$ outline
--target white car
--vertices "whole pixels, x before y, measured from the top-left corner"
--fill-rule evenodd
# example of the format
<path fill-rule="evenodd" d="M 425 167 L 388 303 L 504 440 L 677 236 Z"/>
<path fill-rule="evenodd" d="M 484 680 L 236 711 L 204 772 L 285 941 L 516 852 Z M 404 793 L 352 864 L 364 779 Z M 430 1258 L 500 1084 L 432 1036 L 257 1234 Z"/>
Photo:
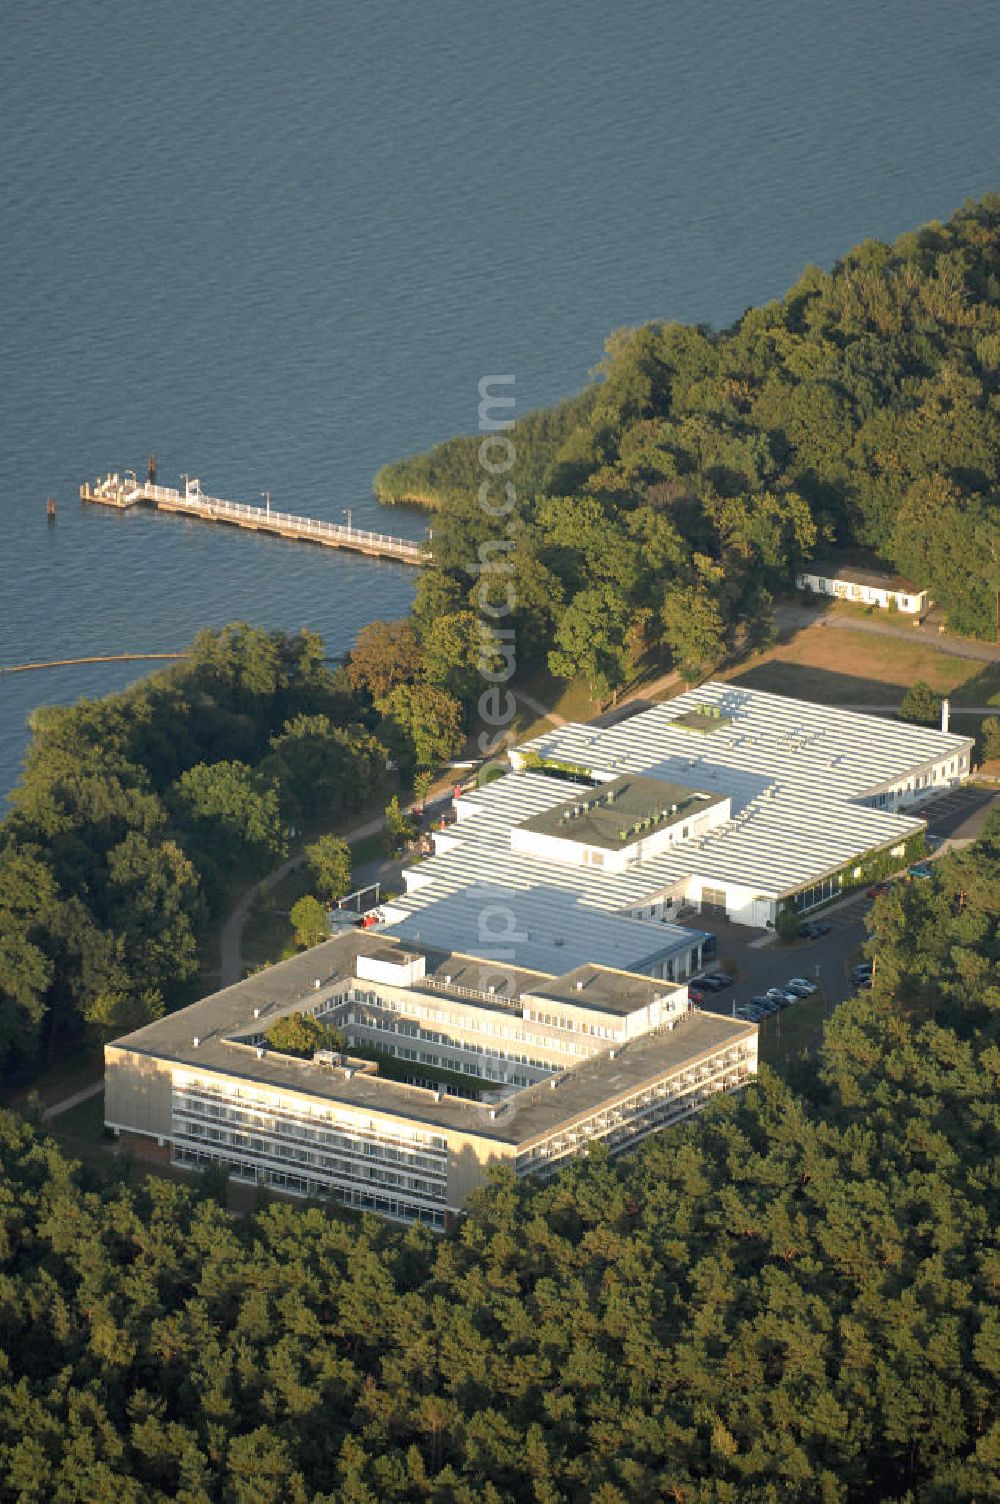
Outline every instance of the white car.
<path fill-rule="evenodd" d="M 817 983 L 803 977 L 794 977 L 786 983 L 786 988 L 797 993 L 801 996 L 808 996 L 814 994 L 818 989 Z"/>

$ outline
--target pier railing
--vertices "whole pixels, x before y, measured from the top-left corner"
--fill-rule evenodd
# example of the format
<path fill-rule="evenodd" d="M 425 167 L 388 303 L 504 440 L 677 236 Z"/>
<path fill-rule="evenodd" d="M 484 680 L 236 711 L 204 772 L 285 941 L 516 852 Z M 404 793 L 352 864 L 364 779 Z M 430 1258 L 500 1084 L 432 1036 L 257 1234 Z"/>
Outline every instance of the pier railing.
<path fill-rule="evenodd" d="M 416 565 L 430 562 L 430 551 L 421 543 L 370 530 L 284 512 L 268 507 L 255 506 L 205 495 L 196 482 L 189 482 L 184 491 L 145 482 L 140 483 L 109 474 L 102 482 L 81 486 L 81 497 L 85 500 L 125 509 L 142 502 L 152 504 L 160 509 L 227 523 L 258 531 L 266 531 L 285 537 L 292 537 Z"/>

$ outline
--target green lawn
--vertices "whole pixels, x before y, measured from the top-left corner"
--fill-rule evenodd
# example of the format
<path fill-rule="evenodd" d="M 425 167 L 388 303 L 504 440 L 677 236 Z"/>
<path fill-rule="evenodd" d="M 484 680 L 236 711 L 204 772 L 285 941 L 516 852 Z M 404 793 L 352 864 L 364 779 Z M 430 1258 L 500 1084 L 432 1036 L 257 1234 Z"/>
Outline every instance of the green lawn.
<path fill-rule="evenodd" d="M 519 689 L 567 721 L 587 721 L 602 710 L 601 702 L 592 698 L 585 680 L 578 679 L 568 682 L 554 678 L 542 667 L 537 667 L 529 672 L 519 673 L 510 686 L 516 700 Z M 553 723 L 545 717 L 541 717 L 522 700 L 513 727 L 519 742 L 553 729 Z"/>
<path fill-rule="evenodd" d="M 275 963 L 297 953 L 290 917 L 290 909 L 297 899 L 310 892 L 312 883 L 305 867 L 298 867 L 288 874 L 272 888 L 258 895 L 251 909 L 243 938 L 243 958 L 246 969 Z"/>
<path fill-rule="evenodd" d="M 796 632 L 791 639 L 764 653 L 749 655 L 716 676 L 754 688 L 790 695 L 819 703 L 897 707 L 913 681 L 924 680 L 938 693 L 950 695 L 954 704 L 986 704 L 1000 687 L 1000 665 L 959 657 L 939 650 L 928 640 L 917 636 L 911 641 L 814 625 Z"/>
<path fill-rule="evenodd" d="M 34 1077 L 30 1085 L 0 1092 L 0 1104 L 16 1108 L 24 1108 L 29 1095 L 46 1107 L 71 1095 L 96 1080 L 103 1071 L 103 1059 L 101 1050 L 95 1046 L 87 1049 L 75 1048 L 71 1058 L 57 1062 Z"/>
<path fill-rule="evenodd" d="M 351 844 L 352 870 L 369 862 L 378 860 L 385 855 L 385 847 L 386 837 L 384 831 L 377 831 Z"/>
<path fill-rule="evenodd" d="M 45 1130 L 60 1140 L 80 1140 L 90 1143 L 102 1142 L 104 1123 L 104 1095 L 103 1091 L 64 1113 L 60 1114 L 45 1125 Z"/>

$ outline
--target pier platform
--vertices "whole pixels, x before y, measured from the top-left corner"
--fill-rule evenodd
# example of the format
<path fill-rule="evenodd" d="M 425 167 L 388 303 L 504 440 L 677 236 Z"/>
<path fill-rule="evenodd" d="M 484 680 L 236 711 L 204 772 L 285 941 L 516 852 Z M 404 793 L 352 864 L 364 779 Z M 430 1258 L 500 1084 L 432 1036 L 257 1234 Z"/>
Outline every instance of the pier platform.
<path fill-rule="evenodd" d="M 124 476 L 109 473 L 106 477 L 80 486 L 81 500 L 123 510 L 145 503 L 167 512 L 174 512 L 245 529 L 290 538 L 418 566 L 429 564 L 432 555 L 422 543 L 368 530 L 279 511 L 269 506 L 259 507 L 208 496 L 202 493 L 198 479 L 187 480 L 183 491 L 137 480 L 131 473 Z"/>

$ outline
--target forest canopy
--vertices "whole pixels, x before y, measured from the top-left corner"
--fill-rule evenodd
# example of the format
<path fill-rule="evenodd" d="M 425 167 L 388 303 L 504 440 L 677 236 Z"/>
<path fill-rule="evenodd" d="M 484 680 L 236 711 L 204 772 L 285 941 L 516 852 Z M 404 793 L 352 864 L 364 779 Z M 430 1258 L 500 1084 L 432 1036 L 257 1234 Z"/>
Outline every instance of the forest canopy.
<path fill-rule="evenodd" d="M 507 529 L 519 603 L 512 621 L 522 645 L 545 650 L 553 674 L 586 676 L 598 695 L 618 688 L 643 652 L 663 653 L 692 678 L 715 666 L 739 631 L 766 640 L 774 594 L 791 586 L 800 563 L 835 547 L 861 551 L 925 584 L 956 632 L 996 638 L 1000 568 L 1000 197 L 991 195 L 890 244 L 866 240 L 826 272 L 810 266 L 781 300 L 750 310 L 725 332 L 661 321 L 612 334 L 597 379 L 572 401 L 527 416 L 512 430 L 517 459 L 506 477 L 518 491 Z M 382 500 L 415 499 L 439 509 L 434 524 L 435 565 L 419 583 L 416 621 L 467 608 L 477 581 L 477 547 L 495 529 L 478 504 L 477 439 L 465 436 L 380 471 L 374 486 Z"/>
<path fill-rule="evenodd" d="M 997 1250 L 1000 1049 L 1000 821 L 980 844 L 938 863 L 936 880 L 901 887 L 875 905 L 871 944 L 879 960 L 874 989 L 837 1009 L 819 1055 L 783 1082 L 764 1067 L 757 1083 L 612 1162 L 599 1146 L 543 1187 L 497 1172 L 449 1238 L 315 1206 L 274 1203 L 234 1219 L 213 1198 L 211 1180 L 196 1191 L 154 1178 L 100 1187 L 20 1118 L 0 1113 L 0 1501 L 225 1504 L 524 1504 L 623 1504 L 660 1499 L 686 1504 L 977 1504 L 1000 1495 L 1000 1267 Z"/>
<path fill-rule="evenodd" d="M 1000 819 L 975 846 L 937 861 L 932 879 L 898 885 L 874 905 L 869 949 L 878 961 L 872 990 L 836 1009 L 818 1055 L 727 1098 L 613 1163 L 599 1145 L 543 1186 L 497 1171 L 447 1238 L 314 1204 L 267 1203 L 238 1218 L 224 1211 L 211 1173 L 195 1188 L 141 1175 L 108 1149 L 106 1171 L 69 1162 L 35 1124 L 0 1112 L 0 1504 L 334 1504 L 621 1504 L 660 1499 L 679 1504 L 972 1504 L 1000 1496 L 1000 1267 L 996 1247 L 1000 1134 Z M 927 582 L 957 629 L 990 634 L 997 586 L 1000 363 L 1000 199 L 991 198 L 888 246 L 870 241 L 723 333 L 660 322 L 612 336 L 600 379 L 572 401 L 518 424 L 518 502 L 508 521 L 519 649 L 612 693 L 643 651 L 662 652 L 693 678 L 744 633 L 767 637 L 773 598 L 818 546 L 860 545 Z M 320 639 L 236 625 L 198 635 L 188 662 L 104 700 L 37 712 L 24 779 L 0 828 L 0 1071 L 28 1077 L 47 1054 L 111 1036 L 187 999 L 208 922 L 222 910 L 231 882 L 275 866 L 295 827 L 381 797 L 387 748 L 408 772 L 454 755 L 488 655 L 472 598 L 476 554 L 492 530 L 477 504 L 477 441 L 465 438 L 379 474 L 380 495 L 435 503 L 435 565 L 421 575 L 412 620 L 366 628 L 344 669 L 328 666 Z M 322 851 L 326 897 L 350 880 L 343 852 Z M 295 1020 L 277 1045 L 310 1054 L 318 1041 Z"/>
<path fill-rule="evenodd" d="M 29 1078 L 45 1058 L 68 1053 L 81 1042 L 101 1043 L 191 1000 L 199 969 L 199 945 L 237 881 L 244 884 L 280 862 L 294 824 L 320 816 L 329 821 L 359 808 L 383 790 L 387 750 L 369 728 L 372 706 L 360 702 L 343 669 L 327 667 L 322 640 L 307 632 L 291 636 L 236 623 L 198 634 L 186 661 L 107 698 L 36 711 L 23 779 L 12 795 L 12 811 L 0 824 L 0 1074 L 6 1081 Z"/>

